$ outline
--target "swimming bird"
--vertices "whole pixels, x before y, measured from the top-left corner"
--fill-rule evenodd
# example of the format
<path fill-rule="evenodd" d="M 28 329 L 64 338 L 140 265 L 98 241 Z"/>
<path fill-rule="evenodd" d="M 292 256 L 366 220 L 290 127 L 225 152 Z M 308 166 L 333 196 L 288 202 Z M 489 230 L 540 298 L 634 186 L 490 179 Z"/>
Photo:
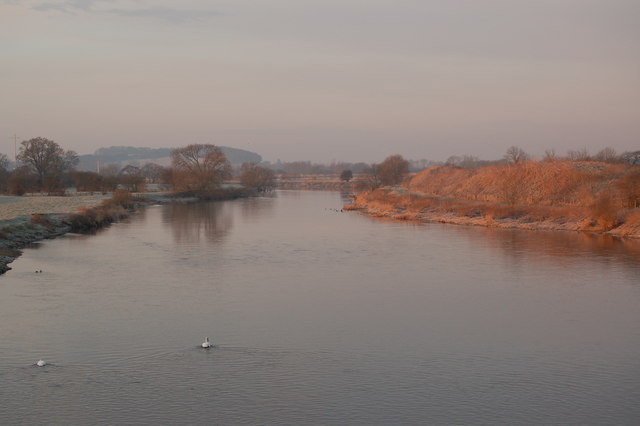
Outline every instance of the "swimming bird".
<path fill-rule="evenodd" d="M 36 364 L 38 367 L 42 367 L 48 364 L 43 360 L 38 360 Z"/>
<path fill-rule="evenodd" d="M 207 349 L 211 347 L 212 346 L 210 342 L 208 337 L 205 337 L 205 339 L 203 343 L 202 342 L 201 347 Z"/>

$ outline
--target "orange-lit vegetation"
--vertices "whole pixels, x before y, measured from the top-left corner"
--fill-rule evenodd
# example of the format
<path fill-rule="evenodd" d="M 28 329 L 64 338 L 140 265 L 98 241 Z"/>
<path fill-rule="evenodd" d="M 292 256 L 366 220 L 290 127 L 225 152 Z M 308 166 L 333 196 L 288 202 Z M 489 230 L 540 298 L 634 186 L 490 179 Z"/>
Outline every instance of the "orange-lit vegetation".
<path fill-rule="evenodd" d="M 134 208 L 134 200 L 132 196 L 128 191 L 122 190 L 115 190 L 112 199 L 103 201 L 101 205 L 94 207 L 85 207 L 79 208 L 77 213 L 69 215 L 68 221 L 72 230 L 77 231 L 86 231 L 101 228 L 125 217 L 129 215 L 129 209 Z"/>
<path fill-rule="evenodd" d="M 208 144 L 193 144 L 180 148 L 174 149 L 171 156 L 173 172 L 173 177 L 172 177 L 174 188 L 179 191 L 195 191 L 203 194 L 209 192 L 218 190 L 224 179 L 231 175 L 231 165 L 220 148 L 214 145 Z"/>
<path fill-rule="evenodd" d="M 608 231 L 621 235 L 640 235 L 640 167 L 626 164 L 615 164 L 600 162 L 583 162 L 561 161 L 544 162 L 524 161 L 511 164 L 493 165 L 470 170 L 452 166 L 437 166 L 426 169 L 407 180 L 399 190 L 380 189 L 359 194 L 350 208 L 366 208 L 371 214 L 399 219 L 416 219 L 446 222 L 534 229 L 562 229 Z"/>
<path fill-rule="evenodd" d="M 273 170 L 258 165 L 254 163 L 243 163 L 240 170 L 239 180 L 245 188 L 259 192 L 267 192 L 272 190 L 275 184 L 275 175 Z"/>
<path fill-rule="evenodd" d="M 40 214 L 36 213 L 35 213 L 31 215 L 31 219 L 30 219 L 32 224 L 40 225 L 45 227 L 49 230 L 54 230 L 55 226 L 52 222 L 47 215 Z"/>

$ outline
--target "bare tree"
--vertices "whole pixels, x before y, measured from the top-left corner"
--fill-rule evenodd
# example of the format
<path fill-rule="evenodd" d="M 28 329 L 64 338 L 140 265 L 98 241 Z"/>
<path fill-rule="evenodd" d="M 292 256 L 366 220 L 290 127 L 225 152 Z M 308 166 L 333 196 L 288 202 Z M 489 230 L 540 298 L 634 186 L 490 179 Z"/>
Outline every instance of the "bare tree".
<path fill-rule="evenodd" d="M 120 168 L 117 164 L 112 163 L 101 166 L 99 171 L 99 175 L 103 177 L 103 190 L 109 190 L 113 191 L 116 190 L 119 183 L 119 177 L 118 175 Z"/>
<path fill-rule="evenodd" d="M 343 170 L 340 175 L 340 179 L 343 181 L 348 182 L 353 178 L 353 172 L 349 169 L 345 169 L 347 170 Z"/>
<path fill-rule="evenodd" d="M 217 146 L 209 144 L 193 144 L 182 148 L 177 148 L 172 152 L 173 182 L 176 189 L 181 190 L 207 191 L 219 188 L 224 178 L 230 176 L 231 172 L 231 166 L 224 154 Z"/>
<path fill-rule="evenodd" d="M 369 167 L 364 170 L 365 175 L 367 176 L 365 185 L 364 183 L 362 187 L 367 187 L 372 190 L 377 188 L 382 185 L 379 174 L 380 165 L 374 163 Z"/>
<path fill-rule="evenodd" d="M 401 183 L 406 175 L 409 173 L 409 163 L 400 155 L 393 155 L 388 157 L 379 165 L 379 169 L 378 171 L 380 180 L 383 185 L 393 185 Z"/>
<path fill-rule="evenodd" d="M 254 163 L 243 163 L 240 170 L 240 181 L 246 188 L 258 191 L 259 192 L 266 192 L 272 190 L 275 184 L 274 179 L 275 174 L 272 170 L 258 165 Z"/>
<path fill-rule="evenodd" d="M 567 153 L 567 158 L 571 161 L 590 161 L 591 157 L 586 147 L 579 150 L 569 150 Z"/>
<path fill-rule="evenodd" d="M 144 164 L 141 170 L 142 173 L 147 180 L 152 183 L 162 183 L 163 178 L 166 174 L 166 168 L 161 165 L 154 163 L 149 162 Z"/>
<path fill-rule="evenodd" d="M 558 157 L 554 149 L 547 149 L 549 150 L 545 150 L 545 155 L 544 153 L 543 161 L 550 162 L 557 161 L 558 159 Z"/>
<path fill-rule="evenodd" d="M 40 137 L 21 142 L 20 150 L 17 156 L 17 160 L 25 165 L 33 172 L 37 175 L 37 185 L 39 190 L 43 189 L 45 185 L 49 187 L 48 189 L 58 189 L 62 173 L 73 168 L 78 162 L 78 155 L 73 151 L 64 151 L 58 144 L 51 140 Z"/>
<path fill-rule="evenodd" d="M 28 192 L 37 190 L 37 177 L 27 165 L 21 165 L 14 169 L 9 176 L 8 181 L 8 189 L 11 194 L 16 195 L 22 195 Z"/>
<path fill-rule="evenodd" d="M 455 155 L 451 155 L 453 156 L 448 157 L 445 163 L 445 165 L 450 166 L 460 167 L 460 165 L 462 161 L 462 157 Z"/>
<path fill-rule="evenodd" d="M 619 158 L 617 154 L 615 149 L 610 147 L 605 147 L 597 153 L 594 157 L 595 160 L 604 162 L 613 163 L 619 160 Z"/>
<path fill-rule="evenodd" d="M 0 170 L 8 171 L 9 170 L 10 162 L 8 158 L 5 154 L 1 153 L 0 154 Z"/>
<path fill-rule="evenodd" d="M 144 190 L 145 177 L 144 176 L 141 169 L 139 167 L 131 165 L 126 165 L 120 172 L 118 178 L 120 184 L 126 187 L 127 190 L 131 192 L 138 192 Z"/>
<path fill-rule="evenodd" d="M 505 156 L 504 154 L 504 159 L 509 163 L 516 164 L 524 162 L 530 159 L 530 156 L 521 148 L 516 146 L 512 146 L 507 149 Z"/>
<path fill-rule="evenodd" d="M 10 162 L 5 154 L 0 153 L 0 192 L 3 193 L 7 192 L 8 188 L 9 168 Z"/>
<path fill-rule="evenodd" d="M 97 173 L 88 171 L 77 171 L 74 175 L 75 184 L 77 191 L 102 191 L 104 187 L 104 177 Z"/>

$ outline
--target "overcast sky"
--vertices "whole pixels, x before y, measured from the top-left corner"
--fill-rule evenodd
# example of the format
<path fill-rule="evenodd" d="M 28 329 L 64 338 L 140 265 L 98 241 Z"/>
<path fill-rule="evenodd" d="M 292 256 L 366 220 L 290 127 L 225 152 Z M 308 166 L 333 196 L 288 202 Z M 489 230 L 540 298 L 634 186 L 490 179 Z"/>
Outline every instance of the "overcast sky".
<path fill-rule="evenodd" d="M 509 146 L 516 145 L 537 156 L 554 147 L 558 153 L 587 147 L 592 153 L 608 145 L 620 152 L 640 148 L 640 0 L 103 0 L 0 0 L 0 121 L 1 151 L 13 158 L 13 133 L 21 140 L 42 135 L 82 154 L 113 145 L 172 147 L 195 143 L 211 143 L 256 151 L 267 160 L 356 161 L 377 162 L 396 152 L 408 158 L 443 160 L 452 155 L 473 154 L 485 159 L 500 158 Z"/>

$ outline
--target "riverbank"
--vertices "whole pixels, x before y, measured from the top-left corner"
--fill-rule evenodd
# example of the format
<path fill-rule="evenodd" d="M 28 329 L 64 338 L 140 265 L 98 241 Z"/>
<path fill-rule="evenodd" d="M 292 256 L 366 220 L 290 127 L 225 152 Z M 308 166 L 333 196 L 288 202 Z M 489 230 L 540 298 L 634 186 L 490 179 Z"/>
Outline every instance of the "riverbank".
<path fill-rule="evenodd" d="M 41 240 L 54 238 L 69 232 L 86 232 L 100 228 L 127 216 L 140 205 L 147 202 L 142 198 L 135 198 L 125 191 L 117 191 L 113 194 L 93 195 L 80 195 L 56 197 L 44 196 L 12 197 L 0 197 L 0 274 L 11 269 L 8 265 L 21 255 L 21 249 Z"/>
<path fill-rule="evenodd" d="M 533 230 L 562 230 L 598 232 L 623 237 L 640 238 L 640 167 L 626 164 L 591 161 L 527 161 L 514 164 L 503 164 L 472 168 L 465 168 L 447 165 L 430 167 L 409 178 L 400 186 L 383 188 L 358 194 L 349 209 L 359 209 L 371 215 L 396 219 Z"/>
<path fill-rule="evenodd" d="M 33 243 L 45 239 L 55 238 L 70 231 L 70 225 L 65 221 L 67 214 L 55 214 L 45 215 L 35 214 L 31 216 L 24 215 L 0 221 L 0 275 L 11 269 L 8 265 L 21 255 L 21 250 Z"/>
<path fill-rule="evenodd" d="M 152 204 L 185 204 L 210 201 L 230 200 L 253 195 L 253 193 L 238 189 L 226 189 L 205 194 L 185 193 L 156 193 L 132 194 L 121 189 L 111 193 L 96 195 L 48 196 L 34 195 L 20 197 L 8 196 L 0 196 L 0 275 L 11 269 L 8 265 L 21 255 L 21 249 L 42 240 L 55 238 L 69 232 L 77 232 L 82 233 L 91 232 L 123 219 L 139 208 Z"/>
<path fill-rule="evenodd" d="M 592 207 L 567 206 L 557 207 L 549 206 L 515 205 L 448 198 L 410 192 L 400 188 L 383 188 L 372 191 L 367 191 L 354 196 L 352 204 L 344 206 L 345 210 L 356 210 L 371 216 L 396 220 L 441 223 L 527 230 L 580 231 L 603 233 L 619 237 L 640 238 L 640 209 L 629 209 L 619 213 L 613 220 Z"/>

